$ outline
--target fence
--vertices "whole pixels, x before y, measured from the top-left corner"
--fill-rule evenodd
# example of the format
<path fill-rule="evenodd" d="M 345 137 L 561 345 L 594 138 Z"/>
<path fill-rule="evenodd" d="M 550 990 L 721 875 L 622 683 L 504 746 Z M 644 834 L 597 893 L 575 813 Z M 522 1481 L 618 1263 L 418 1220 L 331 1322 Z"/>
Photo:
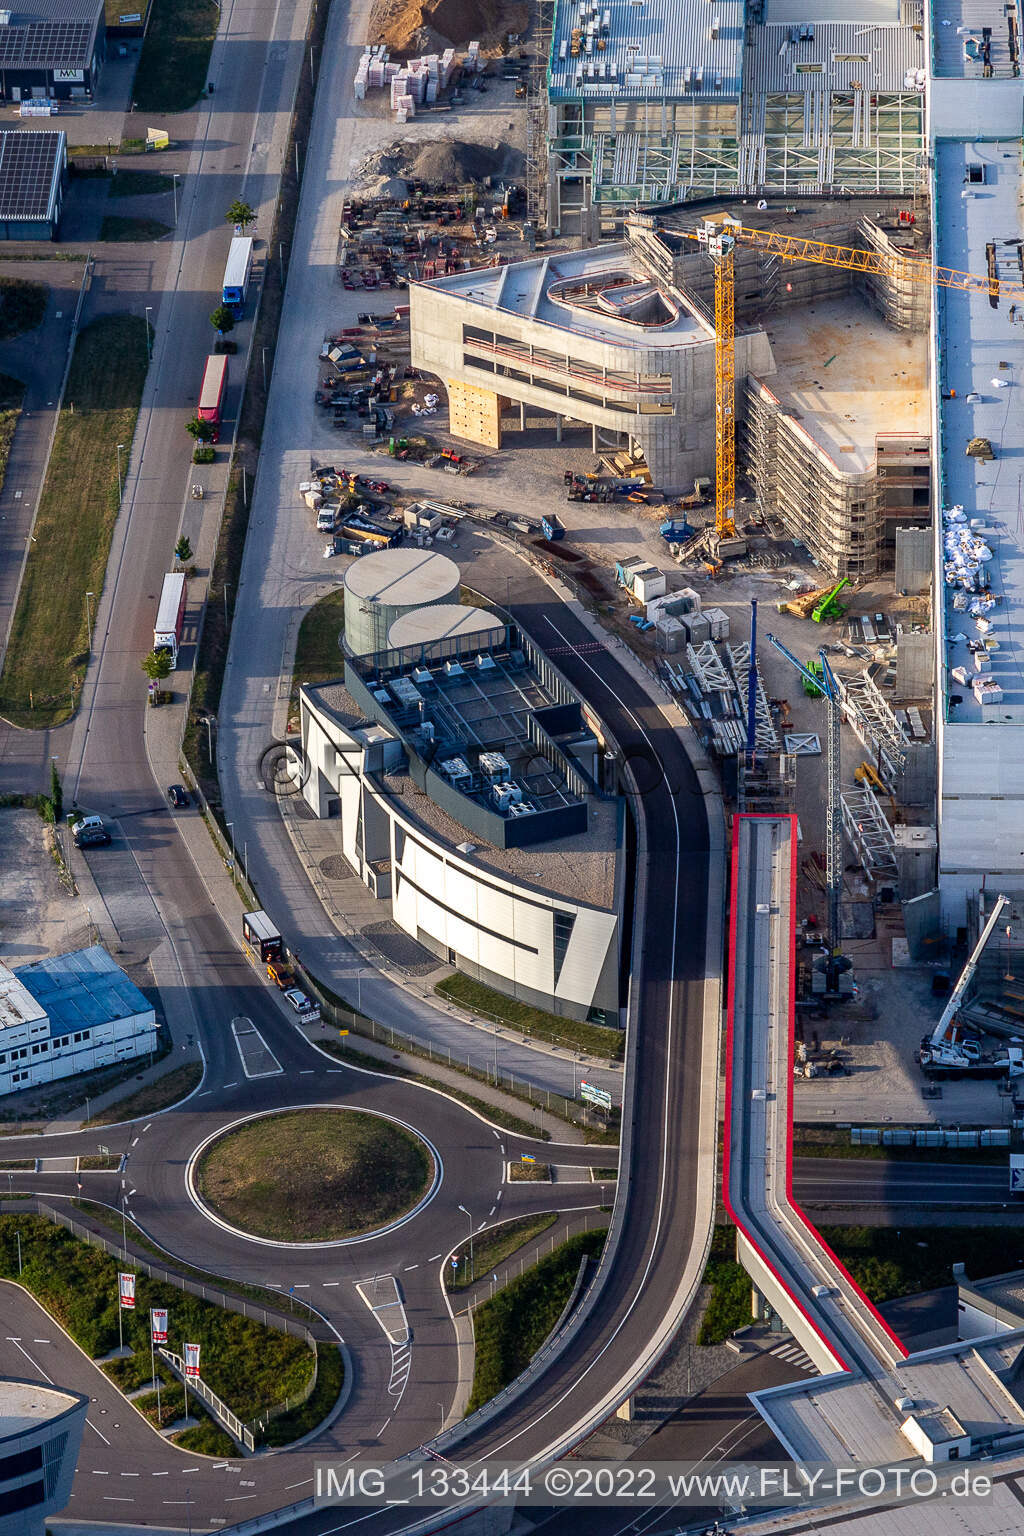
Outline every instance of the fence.
<path fill-rule="evenodd" d="M 190 1390 L 210 1408 L 214 1416 L 233 1439 L 251 1454 L 255 1451 L 255 1438 L 252 1432 L 216 1393 L 199 1377 L 187 1377 L 182 1357 L 162 1346 L 158 1349 L 160 1356 L 186 1385 L 186 1391 Z"/>
<path fill-rule="evenodd" d="M 249 1435 L 250 1440 L 270 1422 L 303 1405 L 315 1391 L 318 1375 L 318 1354 L 316 1337 L 305 1324 L 234 1295 L 217 1289 L 140 1258 L 102 1235 L 84 1226 L 62 1211 L 37 1200 L 29 1203 L 29 1208 L 70 1232 L 77 1238 L 101 1249 L 109 1255 L 145 1273 L 148 1278 L 170 1285 L 204 1300 L 302 1340 L 312 1352 L 313 1370 L 306 1386 L 298 1393 L 266 1409 L 246 1425 L 210 1391 L 211 1405 L 224 1425 L 236 1440 L 242 1438 L 221 1415 L 216 1405 L 220 1404 L 226 1414 Z"/>
<path fill-rule="evenodd" d="M 960 1130 L 962 1129 L 938 1128 L 915 1129 L 911 1128 L 850 1127 L 850 1145 L 876 1145 L 939 1148 L 1007 1147 L 1011 1145 L 1011 1130 L 1006 1128 Z"/>

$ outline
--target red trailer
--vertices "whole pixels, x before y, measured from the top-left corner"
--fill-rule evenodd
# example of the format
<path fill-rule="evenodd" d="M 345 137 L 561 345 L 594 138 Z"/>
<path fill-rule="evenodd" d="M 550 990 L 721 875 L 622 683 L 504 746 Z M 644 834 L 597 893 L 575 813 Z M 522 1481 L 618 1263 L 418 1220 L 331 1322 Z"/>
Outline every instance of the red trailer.
<path fill-rule="evenodd" d="M 222 406 L 227 382 L 227 355 L 210 355 L 207 360 L 200 392 L 197 412 L 199 419 L 211 423 L 214 428 L 212 442 L 219 442 Z"/>

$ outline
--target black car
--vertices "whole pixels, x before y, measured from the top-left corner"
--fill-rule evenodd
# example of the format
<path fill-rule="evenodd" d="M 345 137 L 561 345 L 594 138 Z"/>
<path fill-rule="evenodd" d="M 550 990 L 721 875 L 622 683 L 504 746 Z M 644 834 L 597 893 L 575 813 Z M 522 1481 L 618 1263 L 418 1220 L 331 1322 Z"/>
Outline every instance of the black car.
<path fill-rule="evenodd" d="M 169 786 L 167 793 L 167 800 L 171 809 L 183 809 L 189 806 L 189 797 L 184 787 L 179 784 Z"/>

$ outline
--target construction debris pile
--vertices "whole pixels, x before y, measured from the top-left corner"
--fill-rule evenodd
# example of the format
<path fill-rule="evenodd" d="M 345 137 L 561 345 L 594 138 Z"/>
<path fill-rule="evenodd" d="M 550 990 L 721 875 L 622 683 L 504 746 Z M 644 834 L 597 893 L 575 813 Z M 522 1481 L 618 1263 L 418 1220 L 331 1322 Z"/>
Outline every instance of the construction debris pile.
<path fill-rule="evenodd" d="M 952 609 L 963 616 L 963 623 L 972 622 L 975 633 L 973 637 L 962 629 L 949 635 L 950 645 L 966 645 L 970 658 L 969 665 L 954 665 L 951 676 L 962 686 L 970 687 L 978 704 L 997 704 L 1003 700 L 1003 690 L 991 674 L 991 651 L 998 645 L 993 633 L 994 615 L 999 599 L 990 589 L 989 563 L 994 555 L 987 541 L 991 536 L 978 519 L 968 521 L 962 505 L 942 510 L 945 586 L 952 590 Z"/>
<path fill-rule="evenodd" d="M 531 10 L 524 0 L 376 0 L 367 35 L 388 49 L 394 58 L 441 53 L 447 49 L 465 47 L 471 40 L 477 40 L 480 52 L 503 52 L 512 37 L 524 32 L 529 24 Z"/>

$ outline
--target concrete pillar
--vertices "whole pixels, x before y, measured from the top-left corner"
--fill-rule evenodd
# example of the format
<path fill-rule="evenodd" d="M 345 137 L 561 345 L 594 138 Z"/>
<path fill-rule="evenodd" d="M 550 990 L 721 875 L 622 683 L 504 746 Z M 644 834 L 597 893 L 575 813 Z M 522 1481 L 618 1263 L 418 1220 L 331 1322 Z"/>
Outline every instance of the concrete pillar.
<path fill-rule="evenodd" d="M 524 432 L 526 431 L 526 407 L 525 402 L 520 402 L 519 410 L 520 412 L 520 430 Z"/>
<path fill-rule="evenodd" d="M 598 454 L 598 429 L 596 424 L 592 424 L 592 450 L 594 454 Z"/>
<path fill-rule="evenodd" d="M 563 427 L 562 418 L 560 415 L 556 415 L 555 422 L 556 438 L 556 442 L 561 443 Z"/>
<path fill-rule="evenodd" d="M 766 1308 L 765 1299 L 756 1286 L 752 1286 L 751 1301 L 751 1309 L 753 1317 L 758 1320 L 763 1320 L 766 1315 Z"/>

